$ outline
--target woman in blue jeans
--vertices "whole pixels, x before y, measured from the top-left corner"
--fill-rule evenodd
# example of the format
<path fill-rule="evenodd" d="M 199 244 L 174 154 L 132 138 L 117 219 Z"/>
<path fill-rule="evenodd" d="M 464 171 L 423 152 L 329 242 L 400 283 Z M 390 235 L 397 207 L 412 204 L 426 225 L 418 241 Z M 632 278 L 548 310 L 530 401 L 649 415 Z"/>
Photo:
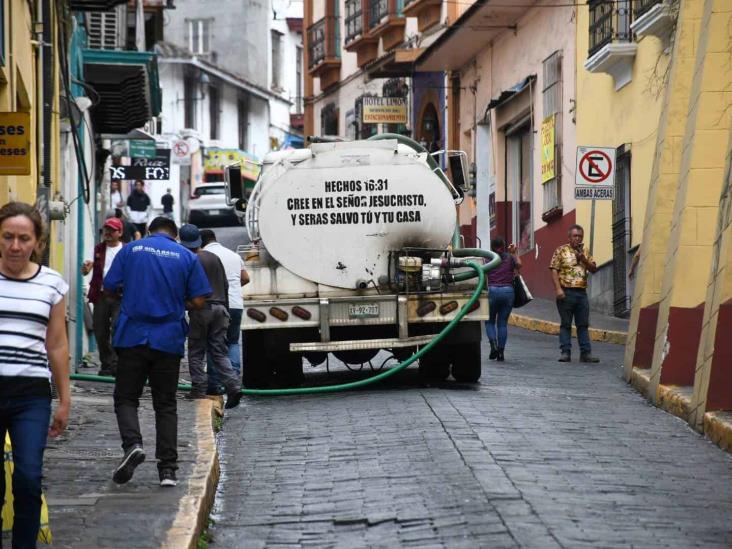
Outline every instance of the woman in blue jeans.
<path fill-rule="evenodd" d="M 520 259 L 516 254 L 516 247 L 513 243 L 506 248 L 505 238 L 497 237 L 491 240 L 491 250 L 501 256 L 501 264 L 488 273 L 489 299 L 489 320 L 485 323 L 486 334 L 489 340 L 491 350 L 489 358 L 504 362 L 504 351 L 507 339 L 507 331 L 508 321 L 514 302 L 513 278 L 521 268 L 522 264 Z"/>
<path fill-rule="evenodd" d="M 57 436 L 67 427 L 70 404 L 68 345 L 65 322 L 65 295 L 69 287 L 60 274 L 38 263 L 45 237 L 43 219 L 34 207 L 20 202 L 11 202 L 0 208 L 0 443 L 4 442 L 6 433 L 10 435 L 14 466 L 12 481 L 14 519 L 12 533 L 12 548 L 34 548 L 40 527 L 42 463 L 47 436 Z M 51 373 L 58 391 L 59 402 L 51 420 Z M 5 475 L 0 473 L 0 497 L 5 496 Z"/>

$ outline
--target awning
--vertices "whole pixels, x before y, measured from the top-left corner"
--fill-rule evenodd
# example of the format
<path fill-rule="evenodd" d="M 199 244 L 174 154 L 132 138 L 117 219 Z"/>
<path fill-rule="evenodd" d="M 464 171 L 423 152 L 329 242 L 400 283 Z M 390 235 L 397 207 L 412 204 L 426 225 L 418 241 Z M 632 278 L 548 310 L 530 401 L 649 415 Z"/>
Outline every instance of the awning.
<path fill-rule="evenodd" d="M 281 149 L 302 149 L 304 146 L 304 138 L 301 136 L 296 134 L 288 133 L 282 145 Z"/>
<path fill-rule="evenodd" d="M 489 110 L 499 107 L 510 100 L 529 86 L 530 83 L 536 80 L 536 75 L 530 75 L 525 78 L 507 90 L 501 91 L 500 95 L 496 98 L 491 99 L 486 108 L 486 115 Z"/>
<path fill-rule="evenodd" d="M 70 0 L 69 5 L 70 9 L 74 11 L 106 11 L 110 10 L 118 5 L 127 3 L 127 0 Z"/>
<path fill-rule="evenodd" d="M 431 44 L 415 63 L 415 71 L 455 71 L 463 67 L 502 33 L 517 31 L 517 22 L 538 0 L 525 0 L 519 5 L 512 6 L 510 2 L 492 2 L 492 0 L 477 0 L 441 35 Z"/>
<path fill-rule="evenodd" d="M 99 98 L 91 97 L 95 104 L 91 112 L 95 130 L 99 134 L 126 134 L 132 130 L 144 126 L 152 117 L 160 114 L 162 100 L 158 77 L 157 56 L 154 52 L 83 49 L 84 81 L 93 88 Z"/>
<path fill-rule="evenodd" d="M 415 60 L 423 53 L 424 48 L 410 48 L 408 49 L 399 49 L 393 50 L 370 62 L 364 68 L 365 72 L 372 78 L 382 78 L 407 77 L 412 75 Z"/>

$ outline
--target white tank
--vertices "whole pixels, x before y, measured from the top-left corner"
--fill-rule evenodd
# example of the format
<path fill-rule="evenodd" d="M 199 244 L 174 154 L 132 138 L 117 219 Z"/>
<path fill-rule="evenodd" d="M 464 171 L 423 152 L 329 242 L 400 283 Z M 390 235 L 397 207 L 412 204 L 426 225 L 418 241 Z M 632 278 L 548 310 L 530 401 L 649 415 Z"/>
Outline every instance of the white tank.
<path fill-rule="evenodd" d="M 257 186 L 256 227 L 261 242 L 276 261 L 297 275 L 318 284 L 353 289 L 361 283 L 377 284 L 380 276 L 388 274 L 388 252 L 410 246 L 443 249 L 450 244 L 456 221 L 456 211 L 452 195 L 444 183 L 427 165 L 424 153 L 417 153 L 394 140 L 319 144 L 311 145 L 312 156 L 294 163 L 287 159 L 278 160 L 266 170 Z"/>

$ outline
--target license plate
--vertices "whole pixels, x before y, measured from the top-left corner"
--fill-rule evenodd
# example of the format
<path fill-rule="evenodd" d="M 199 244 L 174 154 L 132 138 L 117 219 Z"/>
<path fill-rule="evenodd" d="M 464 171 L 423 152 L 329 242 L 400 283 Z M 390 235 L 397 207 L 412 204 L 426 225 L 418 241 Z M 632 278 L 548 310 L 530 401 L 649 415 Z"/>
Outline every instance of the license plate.
<path fill-rule="evenodd" d="M 350 318 L 358 318 L 379 317 L 379 303 L 374 303 L 372 304 L 349 304 L 348 310 Z"/>
<path fill-rule="evenodd" d="M 220 210 L 209 210 L 209 215 L 218 215 L 220 214 Z"/>

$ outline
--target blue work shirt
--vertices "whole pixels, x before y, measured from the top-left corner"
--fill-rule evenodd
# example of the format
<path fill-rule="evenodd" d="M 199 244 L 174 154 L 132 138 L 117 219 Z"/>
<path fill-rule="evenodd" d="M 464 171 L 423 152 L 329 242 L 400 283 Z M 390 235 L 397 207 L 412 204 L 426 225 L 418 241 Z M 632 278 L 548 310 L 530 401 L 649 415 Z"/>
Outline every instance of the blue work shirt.
<path fill-rule="evenodd" d="M 210 295 L 212 291 L 204 271 L 196 255 L 176 242 L 172 237 L 161 233 L 157 233 L 124 246 L 115 258 L 104 280 L 104 290 L 110 292 L 123 291 L 120 314 L 114 333 L 113 346 L 124 348 L 147 344 L 152 349 L 183 356 L 188 326 L 185 320 L 185 301 L 197 297 Z"/>

